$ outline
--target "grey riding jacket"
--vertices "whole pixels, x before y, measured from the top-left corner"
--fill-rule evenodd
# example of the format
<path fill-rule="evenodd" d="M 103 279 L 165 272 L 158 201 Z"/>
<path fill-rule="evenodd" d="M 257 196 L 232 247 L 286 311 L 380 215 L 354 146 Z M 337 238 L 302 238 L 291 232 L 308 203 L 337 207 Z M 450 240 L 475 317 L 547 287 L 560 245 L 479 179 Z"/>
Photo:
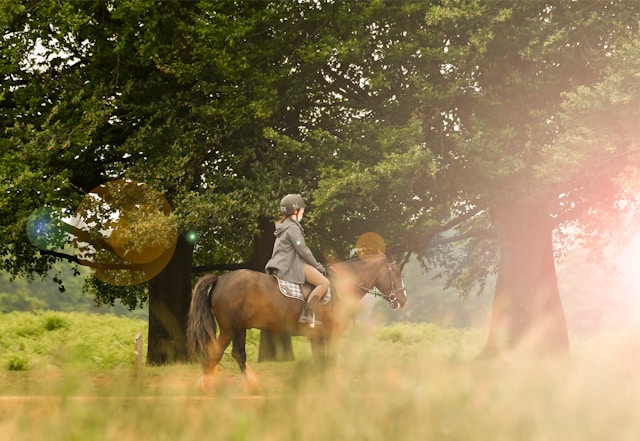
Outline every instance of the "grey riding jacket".
<path fill-rule="evenodd" d="M 314 267 L 324 274 L 326 269 L 316 260 L 311 251 L 306 245 L 304 237 L 304 231 L 300 223 L 288 217 L 282 223 L 278 225 L 274 233 L 276 238 L 271 259 L 267 263 L 265 269 L 267 273 L 273 273 L 283 280 L 290 282 L 302 284 L 305 282 L 304 271 L 304 262 Z"/>

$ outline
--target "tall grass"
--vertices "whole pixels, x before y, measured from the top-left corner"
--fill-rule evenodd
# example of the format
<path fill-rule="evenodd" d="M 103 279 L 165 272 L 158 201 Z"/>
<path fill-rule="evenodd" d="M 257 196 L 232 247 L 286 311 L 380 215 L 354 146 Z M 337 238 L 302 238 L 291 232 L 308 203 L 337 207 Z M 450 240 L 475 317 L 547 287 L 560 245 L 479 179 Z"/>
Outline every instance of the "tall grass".
<path fill-rule="evenodd" d="M 81 314 L 0 315 L 0 439 L 16 441 L 31 440 L 65 441 L 74 440 L 261 440 L 395 440 L 637 440 L 640 432 L 636 411 L 640 404 L 640 378 L 637 374 L 640 342 L 634 331 L 627 331 L 586 339 L 575 338 L 573 358 L 560 361 L 528 359 L 516 354 L 489 362 L 474 360 L 486 337 L 484 330 L 443 329 L 427 324 L 380 327 L 353 326 L 341 344 L 338 368 L 323 374 L 313 368 L 305 339 L 294 340 L 297 362 L 279 363 L 256 363 L 257 333 L 250 333 L 250 362 L 266 388 L 262 396 L 247 396 L 235 363 L 228 357 L 223 358 L 217 394 L 205 397 L 193 389 L 200 372 L 197 363 L 145 369 L 141 378 L 134 378 L 133 337 L 145 322 Z M 17 354 L 28 359 L 26 370 L 8 370 L 9 359 Z"/>

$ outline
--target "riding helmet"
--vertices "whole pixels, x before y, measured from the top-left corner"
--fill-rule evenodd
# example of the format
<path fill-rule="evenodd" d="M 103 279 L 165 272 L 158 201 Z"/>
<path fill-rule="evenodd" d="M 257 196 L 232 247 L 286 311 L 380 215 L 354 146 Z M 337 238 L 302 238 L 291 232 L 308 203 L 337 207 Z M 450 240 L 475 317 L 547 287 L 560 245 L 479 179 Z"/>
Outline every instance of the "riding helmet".
<path fill-rule="evenodd" d="M 289 215 L 293 214 L 298 209 L 306 207 L 305 203 L 301 195 L 297 194 L 288 194 L 281 199 L 280 206 L 281 213 L 285 215 Z"/>

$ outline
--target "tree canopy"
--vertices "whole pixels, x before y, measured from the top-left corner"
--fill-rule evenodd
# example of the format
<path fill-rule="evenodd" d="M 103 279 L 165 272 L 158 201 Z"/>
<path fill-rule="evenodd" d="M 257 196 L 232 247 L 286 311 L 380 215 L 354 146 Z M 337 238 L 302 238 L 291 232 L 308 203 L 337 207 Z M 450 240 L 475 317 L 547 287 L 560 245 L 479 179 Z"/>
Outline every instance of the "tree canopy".
<path fill-rule="evenodd" d="M 637 195 L 630 190 L 628 174 L 637 168 L 639 116 L 638 70 L 638 6 L 626 1 L 576 3 L 568 2 L 521 2 L 510 5 L 500 2 L 447 2 L 445 6 L 424 5 L 421 25 L 401 32 L 395 46 L 414 51 L 398 63 L 406 81 L 409 99 L 400 96 L 398 105 L 418 120 L 423 134 L 418 146 L 403 152 L 397 140 L 384 161 L 371 165 L 356 163 L 351 170 L 342 166 L 323 182 L 317 196 L 327 208 L 337 206 L 345 219 L 362 210 L 377 214 L 391 207 L 393 215 L 375 217 L 397 224 L 396 218 L 404 219 L 404 248 L 429 259 L 425 243 L 438 243 L 437 235 L 454 226 L 466 253 L 441 253 L 454 284 L 464 289 L 483 281 L 488 269 L 499 272 L 489 347 L 514 346 L 535 332 L 543 347 L 567 348 L 566 326 L 557 290 L 554 257 L 561 254 L 571 240 L 580 240 L 597 250 L 613 234 L 622 232 L 637 215 Z M 435 71 L 428 61 L 416 64 L 404 61 L 423 57 L 438 64 Z M 403 175 L 401 190 L 388 181 Z M 359 195 L 346 203 L 348 193 Z M 377 118 L 372 125 L 384 126 Z M 408 119 L 402 127 L 411 127 Z"/>
<path fill-rule="evenodd" d="M 7 0 L 0 7 L 3 41 L 0 51 L 0 124 L 2 128 L 0 170 L 0 266 L 14 274 L 46 274 L 58 259 L 78 260 L 65 249 L 39 249 L 30 242 L 25 227 L 34 210 L 43 209 L 69 218 L 92 189 L 118 178 L 141 182 L 166 195 L 178 230 L 178 247 L 187 246 L 184 265 L 246 261 L 258 230 L 258 217 L 275 218 L 278 198 L 289 192 L 303 193 L 312 206 L 308 216 L 310 241 L 326 260 L 348 256 L 359 234 L 372 231 L 382 234 L 392 253 L 417 255 L 427 266 L 437 264 L 450 274 L 450 284 L 464 289 L 483 284 L 487 272 L 499 272 L 489 347 L 516 345 L 541 322 L 547 323 L 542 346 L 567 347 L 566 328 L 556 286 L 554 259 L 570 241 L 583 238 L 596 248 L 635 214 L 639 108 L 638 5 L 628 1 L 584 2 L 497 2 L 476 0 L 367 2 L 229 1 L 167 2 L 150 1 L 70 2 Z M 132 306 L 147 300 L 146 285 L 124 289 L 97 283 L 97 297 L 108 303 L 119 297 Z"/>

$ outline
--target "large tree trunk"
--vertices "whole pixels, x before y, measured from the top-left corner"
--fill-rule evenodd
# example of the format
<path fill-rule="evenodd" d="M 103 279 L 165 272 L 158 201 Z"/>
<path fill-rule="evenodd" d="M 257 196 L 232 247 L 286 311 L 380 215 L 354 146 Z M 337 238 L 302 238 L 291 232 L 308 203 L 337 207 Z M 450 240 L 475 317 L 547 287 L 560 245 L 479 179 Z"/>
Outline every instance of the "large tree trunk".
<path fill-rule="evenodd" d="M 186 338 L 187 316 L 189 310 L 191 291 L 191 277 L 193 246 L 181 238 L 179 238 L 174 254 L 166 268 L 149 282 L 149 319 L 147 365 L 156 365 L 189 360 Z"/>
<path fill-rule="evenodd" d="M 553 223 L 542 207 L 512 206 L 494 207 L 491 213 L 498 240 L 500 252 L 500 262 L 488 340 L 482 355 L 490 355 L 506 350 L 520 349 L 536 355 L 565 354 L 569 352 L 569 341 L 564 311 L 560 299 L 555 266 L 552 239 Z"/>

